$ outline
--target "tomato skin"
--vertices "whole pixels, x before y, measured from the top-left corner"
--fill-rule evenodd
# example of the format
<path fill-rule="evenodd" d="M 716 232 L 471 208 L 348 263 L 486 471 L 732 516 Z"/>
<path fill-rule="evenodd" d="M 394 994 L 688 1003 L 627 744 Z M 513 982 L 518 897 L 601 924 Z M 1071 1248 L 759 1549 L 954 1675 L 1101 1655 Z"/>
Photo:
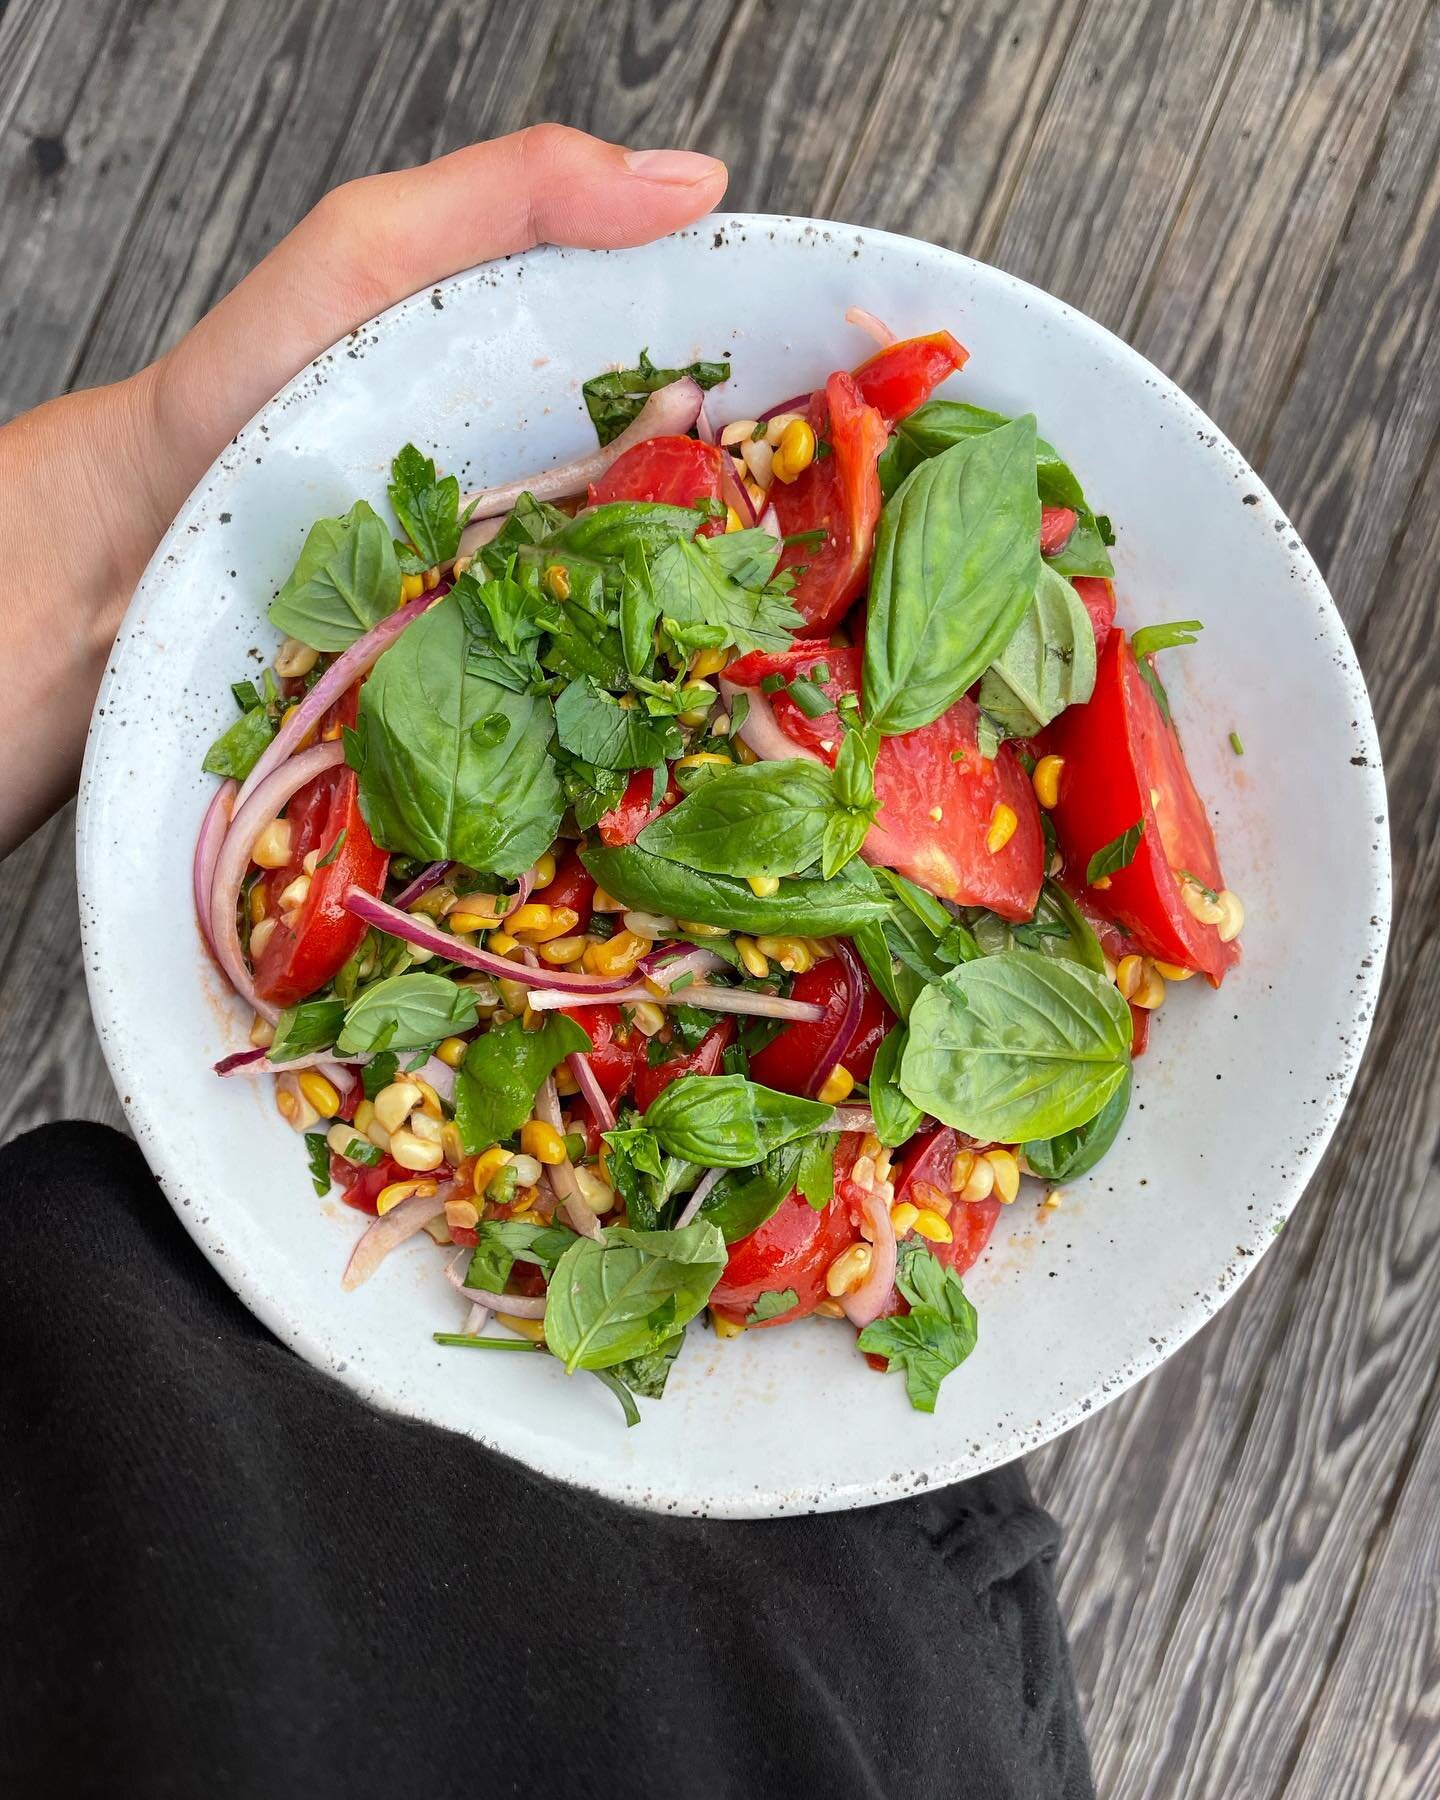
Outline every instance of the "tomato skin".
<path fill-rule="evenodd" d="M 871 550 L 882 502 L 877 463 L 888 436 L 883 416 L 865 401 L 851 376 L 843 371 L 831 374 L 824 389 L 811 394 L 807 415 L 818 442 L 830 445 L 830 455 L 819 456 L 791 483 L 776 481 L 769 490 L 782 537 L 824 528 L 828 533 L 824 543 L 786 545 L 778 567 L 802 569 L 789 599 L 805 620 L 808 631 L 821 636 L 833 630 L 866 585 Z"/>
<path fill-rule="evenodd" d="M 693 1075 L 714 1075 L 720 1071 L 724 1052 L 735 1035 L 734 1019 L 726 1016 L 719 1019 L 692 1052 L 676 1055 L 663 1063 L 651 1066 L 643 1049 L 636 1069 L 633 1099 L 642 1114 L 666 1088 L 681 1077 Z"/>
<path fill-rule="evenodd" d="M 794 1289 L 798 1304 L 764 1325 L 781 1325 L 810 1315 L 825 1296 L 825 1275 L 834 1258 L 859 1237 L 859 1211 L 847 1189 L 845 1177 L 856 1158 L 861 1140 L 857 1134 L 845 1134 L 836 1148 L 836 1193 L 826 1208 L 817 1211 L 797 1192 L 787 1197 L 773 1216 L 745 1238 L 729 1247 L 727 1265 L 709 1301 L 721 1315 L 743 1324 L 761 1294 Z"/>
<path fill-rule="evenodd" d="M 1073 532 L 1078 521 L 1078 515 L 1072 508 L 1043 505 L 1041 510 L 1040 545 L 1042 556 L 1053 556 L 1061 550 Z"/>
<path fill-rule="evenodd" d="M 292 925 L 279 918 L 254 968 L 255 988 L 262 999 L 282 1008 L 294 1005 L 331 981 L 358 947 L 367 927 L 344 907 L 344 897 L 352 885 L 377 897 L 383 890 L 389 858 L 374 842 L 359 806 L 357 776 L 344 766 L 324 772 L 297 795 L 286 813 L 292 824 L 292 863 L 267 877 L 272 915 L 283 888 L 301 872 L 304 858 L 312 850 L 328 852 L 344 829 L 345 837 L 332 861 L 313 872 L 309 892 Z"/>
<path fill-rule="evenodd" d="M 694 507 L 699 501 L 722 501 L 722 452 L 717 446 L 687 437 L 667 436 L 645 440 L 623 453 L 588 491 L 590 505 L 621 501 L 642 501 Z M 723 530 L 723 522 L 713 519 L 701 527 L 701 536 Z"/>
<path fill-rule="evenodd" d="M 372 1167 L 360 1168 L 332 1155 L 331 1174 L 337 1185 L 342 1185 L 342 1199 L 346 1205 L 372 1215 L 376 1214 L 378 1194 L 389 1184 L 414 1178 L 387 1155 Z"/>
<path fill-rule="evenodd" d="M 643 829 L 680 801 L 682 795 L 671 776 L 658 806 L 652 805 L 653 776 L 650 770 L 638 770 L 631 775 L 624 795 L 614 808 L 600 816 L 597 827 L 602 841 L 610 846 L 632 844 Z"/>
<path fill-rule="evenodd" d="M 1097 659 L 1103 654 L 1112 630 L 1116 609 L 1116 598 L 1113 585 L 1108 579 L 1091 577 L 1074 577 L 1071 582 L 1089 617 L 1095 634 Z"/>
<path fill-rule="evenodd" d="M 592 915 L 596 882 L 584 867 L 575 848 L 569 846 L 558 859 L 554 878 L 543 889 L 537 890 L 536 899 L 553 908 L 565 908 L 575 911 L 578 922 L 574 930 L 583 932 Z"/>
<path fill-rule="evenodd" d="M 644 1066 L 646 1040 L 641 1033 L 625 1026 L 621 1010 L 617 1005 L 603 1004 L 569 1006 L 559 1009 L 590 1036 L 593 1049 L 587 1054 L 590 1067 L 607 1099 L 614 1105 L 631 1087 L 639 1070 Z"/>
<path fill-rule="evenodd" d="M 948 331 L 943 331 L 901 340 L 884 347 L 852 371 L 854 382 L 863 400 L 879 412 L 888 429 L 924 404 L 939 384 L 965 366 L 969 353 Z"/>
<path fill-rule="evenodd" d="M 860 1019 L 846 1044 L 837 1046 L 836 1039 L 848 1002 L 849 980 L 840 958 L 824 958 L 794 979 L 792 998 L 822 1005 L 826 1013 L 819 1022 L 790 1024 L 768 1044 L 749 1058 L 751 1079 L 782 1092 L 810 1095 L 814 1075 L 819 1067 L 838 1060 L 858 1081 L 868 1081 L 879 1045 L 895 1020 L 866 971 L 861 966 L 862 1000 Z"/>
<path fill-rule="evenodd" d="M 1174 726 L 1166 722 L 1123 632 L 1112 633 L 1099 665 L 1094 693 L 1087 704 L 1069 708 L 1046 730 L 1046 749 L 1065 758 L 1058 804 L 1051 814 L 1068 867 L 1077 881 L 1095 852 L 1143 819 L 1145 827 L 1132 863 L 1109 876 L 1109 887 L 1086 889 L 1087 904 L 1131 933 L 1137 951 L 1205 973 L 1216 987 L 1240 956 L 1238 943 L 1222 943 L 1215 927 L 1198 922 L 1184 904 L 1175 870 L 1184 869 L 1216 891 L 1224 886 L 1210 822 L 1190 776 Z"/>

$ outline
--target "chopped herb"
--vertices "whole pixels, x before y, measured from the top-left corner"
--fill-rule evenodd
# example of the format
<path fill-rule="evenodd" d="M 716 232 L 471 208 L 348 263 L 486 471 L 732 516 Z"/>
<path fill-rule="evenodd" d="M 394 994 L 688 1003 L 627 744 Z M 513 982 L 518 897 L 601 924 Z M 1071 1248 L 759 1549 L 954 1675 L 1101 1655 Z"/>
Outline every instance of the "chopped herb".
<path fill-rule="evenodd" d="M 318 859 L 315 866 L 317 870 L 329 866 L 334 862 L 348 835 L 348 827 L 342 827 L 333 843 L 327 852 Z"/>
<path fill-rule="evenodd" d="M 761 1324 L 778 1318 L 800 1304 L 798 1294 L 792 1287 L 783 1290 L 762 1292 L 757 1298 L 746 1319 L 747 1325 Z"/>
<path fill-rule="evenodd" d="M 811 670 L 811 678 L 817 683 L 823 684 L 831 679 L 831 668 L 827 661 L 822 660 L 814 664 Z"/>
<path fill-rule="evenodd" d="M 365 1098 L 372 1100 L 393 1081 L 398 1069 L 398 1055 L 388 1050 L 372 1056 L 370 1061 L 362 1067 L 362 1081 Z"/>
<path fill-rule="evenodd" d="M 1218 893 L 1190 871 L 1183 869 L 1178 869 L 1173 872 L 1183 882 L 1188 882 L 1192 884 L 1212 903 L 1218 903 Z"/>
<path fill-rule="evenodd" d="M 1197 620 L 1185 620 L 1145 627 L 1133 633 L 1131 637 L 1131 646 L 1137 658 L 1150 655 L 1160 650 L 1193 645 L 1203 628 L 1202 622 Z"/>
<path fill-rule="evenodd" d="M 305 1140 L 309 1167 L 317 1194 L 322 1196 L 328 1193 L 332 1185 L 330 1170 L 330 1153 L 325 1133 L 306 1133 Z"/>
<path fill-rule="evenodd" d="M 761 692 L 768 696 L 783 690 L 786 684 L 783 676 L 777 673 L 773 673 L 762 678 L 761 685 Z"/>
<path fill-rule="evenodd" d="M 516 1352 L 543 1352 L 545 1346 L 519 1338 L 493 1338 L 461 1333 L 437 1333 L 432 1333 L 433 1341 L 441 1345 Z"/>
<path fill-rule="evenodd" d="M 1087 866 L 1086 881 L 1089 886 L 1129 866 L 1137 852 L 1144 829 L 1143 818 L 1103 846 L 1092 855 Z"/>
<path fill-rule="evenodd" d="M 816 719 L 834 711 L 832 703 L 822 688 L 813 681 L 803 677 L 798 677 L 790 683 L 787 692 L 790 698 L 807 718 Z"/>
<path fill-rule="evenodd" d="M 1228 740 L 1233 753 L 1237 756 L 1243 756 L 1245 752 L 1239 732 L 1231 729 Z"/>

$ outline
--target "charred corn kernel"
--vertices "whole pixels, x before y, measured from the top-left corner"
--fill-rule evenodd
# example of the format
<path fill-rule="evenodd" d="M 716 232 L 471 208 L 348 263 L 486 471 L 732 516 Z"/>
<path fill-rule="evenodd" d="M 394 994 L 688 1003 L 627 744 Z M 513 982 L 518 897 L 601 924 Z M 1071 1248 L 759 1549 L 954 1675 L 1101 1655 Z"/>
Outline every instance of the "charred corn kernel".
<path fill-rule="evenodd" d="M 662 1008 L 651 1001 L 635 1002 L 631 1008 L 631 1017 L 635 1028 L 648 1038 L 656 1036 L 663 1028 L 665 1023 L 665 1014 Z"/>
<path fill-rule="evenodd" d="M 733 506 L 727 505 L 725 531 L 727 535 L 745 529 L 739 514 Z"/>
<path fill-rule="evenodd" d="M 680 930 L 689 937 L 700 939 L 724 937 L 728 935 L 726 928 L 694 920 L 678 919 L 677 924 Z"/>
<path fill-rule="evenodd" d="M 771 467 L 774 478 L 786 483 L 792 482 L 814 461 L 817 445 L 814 431 L 807 420 L 797 417 L 786 424 L 773 448 Z"/>
<path fill-rule="evenodd" d="M 445 1161 L 453 1167 L 458 1169 L 463 1161 L 465 1153 L 463 1143 L 457 1126 L 452 1122 L 448 1122 L 442 1127 L 441 1140 Z"/>
<path fill-rule="evenodd" d="M 486 948 L 496 954 L 509 957 L 520 948 L 517 940 L 507 932 L 496 930 L 491 933 L 487 941 Z"/>
<path fill-rule="evenodd" d="M 438 1167 L 444 1158 L 441 1145 L 421 1137 L 405 1126 L 391 1132 L 389 1154 L 403 1169 L 426 1173 Z"/>
<path fill-rule="evenodd" d="M 533 1184 L 522 1189 L 512 1203 L 512 1216 L 521 1216 L 531 1211 L 539 1197 L 539 1188 Z"/>
<path fill-rule="evenodd" d="M 443 1110 L 439 1096 L 433 1086 L 417 1074 L 407 1078 L 420 1090 L 420 1110 L 423 1115 L 435 1121 L 443 1120 Z"/>
<path fill-rule="evenodd" d="M 299 1102 L 296 1094 L 289 1087 L 277 1086 L 275 1097 L 276 1108 L 285 1119 L 292 1120 L 299 1109 Z"/>
<path fill-rule="evenodd" d="M 455 558 L 452 568 L 452 574 L 456 580 L 469 569 L 474 560 L 474 555 L 463 555 Z"/>
<path fill-rule="evenodd" d="M 1244 925 L 1244 909 L 1239 897 L 1226 888 L 1218 894 L 1218 903 L 1223 916 L 1217 922 L 1218 936 L 1222 942 L 1228 943 L 1238 936 Z"/>
<path fill-rule="evenodd" d="M 617 900 L 604 889 L 597 886 L 592 897 L 591 906 L 593 912 L 611 914 L 625 910 L 624 902 Z"/>
<path fill-rule="evenodd" d="M 301 1093 L 321 1118 L 335 1118 L 340 1111 L 341 1097 L 335 1086 L 325 1076 L 314 1070 L 305 1070 L 298 1073 L 297 1078 Z"/>
<path fill-rule="evenodd" d="M 391 1082 L 377 1093 L 373 1102 L 373 1116 L 385 1130 L 392 1133 L 402 1125 L 421 1099 L 420 1087 L 414 1082 L 407 1079 Z"/>
<path fill-rule="evenodd" d="M 1190 979 L 1195 972 L 1192 968 L 1156 959 L 1153 965 L 1155 969 L 1166 982 L 1180 982 Z"/>
<path fill-rule="evenodd" d="M 728 448 L 733 445 L 742 445 L 753 438 L 757 428 L 757 421 L 750 419 L 735 420 L 722 428 L 719 434 L 719 442 L 722 447 Z"/>
<path fill-rule="evenodd" d="M 560 564 L 552 564 L 545 569 L 543 578 L 546 588 L 554 599 L 563 601 L 569 598 L 571 590 L 569 570 Z"/>
<path fill-rule="evenodd" d="M 445 1217 L 449 1228 L 474 1229 L 479 1221 L 479 1212 L 473 1201 L 461 1199 L 447 1201 L 445 1208 Z"/>
<path fill-rule="evenodd" d="M 278 869 L 286 867 L 292 858 L 293 831 L 290 821 L 285 819 L 276 819 L 266 826 L 257 837 L 251 851 L 251 860 L 259 866 L 268 869 Z"/>
<path fill-rule="evenodd" d="M 537 944 L 537 951 L 542 961 L 548 965 L 559 967 L 570 965 L 581 960 L 589 940 L 583 936 L 566 936 Z"/>
<path fill-rule="evenodd" d="M 568 1068 L 562 1064 L 554 1072 L 557 1093 L 562 1096 L 569 1096 L 578 1092 L 578 1084 Z"/>
<path fill-rule="evenodd" d="M 892 1225 L 897 1238 L 902 1237 L 911 1230 L 919 1216 L 919 1209 L 908 1201 L 892 1207 L 891 1216 Z"/>
<path fill-rule="evenodd" d="M 532 1187 L 539 1181 L 543 1166 L 533 1154 L 522 1154 L 512 1158 L 509 1168 L 513 1174 L 516 1182 L 522 1188 Z"/>
<path fill-rule="evenodd" d="M 254 1017 L 249 1034 L 249 1041 L 254 1046 L 267 1049 L 275 1040 L 275 1026 L 258 1014 Z"/>
<path fill-rule="evenodd" d="M 924 1208 L 917 1211 L 913 1224 L 914 1231 L 930 1242 L 948 1243 L 953 1241 L 953 1232 L 949 1223 L 942 1215 L 930 1208 Z"/>
<path fill-rule="evenodd" d="M 557 866 L 553 853 L 547 852 L 536 860 L 533 871 L 532 891 L 544 889 L 554 880 Z"/>
<path fill-rule="evenodd" d="M 432 1197 L 437 1191 L 437 1183 L 419 1180 L 396 1181 L 382 1188 L 377 1196 L 377 1213 L 383 1216 L 403 1201 L 418 1193 L 424 1193 L 425 1197 Z"/>
<path fill-rule="evenodd" d="M 608 940 L 588 945 L 582 959 L 584 969 L 591 974 L 610 977 L 630 974 L 650 948 L 649 941 L 627 930 L 623 930 Z"/>
<path fill-rule="evenodd" d="M 1128 997 L 1131 1004 L 1146 1010 L 1153 1010 L 1161 1005 L 1164 1001 L 1166 990 L 1163 978 L 1152 965 L 1147 963 L 1142 981 L 1133 994 Z"/>
<path fill-rule="evenodd" d="M 851 1246 L 833 1260 L 826 1273 L 825 1285 L 828 1295 L 837 1299 L 859 1287 L 869 1273 L 873 1255 L 870 1245 L 859 1243 Z"/>
<path fill-rule="evenodd" d="M 994 1193 L 1004 1204 L 1010 1204 L 1016 1199 L 1019 1189 L 1020 1173 L 1018 1160 L 1013 1152 L 1007 1149 L 998 1148 L 988 1152 L 986 1158 L 992 1172 Z"/>
<path fill-rule="evenodd" d="M 1014 809 L 1001 801 L 994 807 L 986 839 L 987 850 L 992 854 L 998 854 L 1008 843 L 1017 829 L 1018 819 Z"/>
<path fill-rule="evenodd" d="M 297 638 L 287 637 L 283 642 L 274 660 L 274 671 L 282 680 L 303 677 L 311 671 L 318 660 L 319 651 L 302 643 Z"/>
<path fill-rule="evenodd" d="M 967 1179 L 959 1191 L 959 1198 L 967 1204 L 987 1199 L 991 1196 L 995 1185 L 995 1172 L 987 1156 L 977 1155 Z"/>
<path fill-rule="evenodd" d="M 792 412 L 784 412 L 775 415 L 766 422 L 765 439 L 774 449 L 779 446 L 786 428 L 792 423 L 801 418 L 800 414 Z"/>
<path fill-rule="evenodd" d="M 743 966 L 748 974 L 757 979 L 764 979 L 769 973 L 769 964 L 767 959 L 759 950 L 754 939 L 746 936 L 736 936 L 735 945 Z"/>
<path fill-rule="evenodd" d="M 556 1166 L 568 1160 L 563 1137 L 557 1129 L 546 1121 L 531 1118 L 522 1126 L 520 1137 L 522 1150 L 544 1166 Z"/>
<path fill-rule="evenodd" d="M 1145 980 L 1145 959 L 1137 954 L 1131 954 L 1121 958 L 1117 965 L 1116 976 L 1116 984 L 1123 998 L 1129 1000 L 1139 991 Z"/>
<path fill-rule="evenodd" d="M 717 1337 L 721 1339 L 733 1339 L 742 1334 L 746 1328 L 743 1323 L 728 1317 L 712 1308 L 710 1312 L 710 1320 Z"/>
<path fill-rule="evenodd" d="M 780 878 L 772 876 L 749 876 L 746 880 L 755 895 L 762 898 L 771 896 L 778 892 Z"/>
<path fill-rule="evenodd" d="M 509 1152 L 497 1145 L 492 1145 L 477 1157 L 473 1167 L 471 1179 L 473 1192 L 478 1196 L 483 1197 L 491 1181 L 511 1160 Z"/>
<path fill-rule="evenodd" d="M 533 1343 L 539 1344 L 544 1342 L 544 1320 L 527 1318 L 505 1313 L 496 1313 L 495 1317 L 497 1322 L 508 1331 Z"/>
<path fill-rule="evenodd" d="M 527 903 L 516 909 L 506 921 L 510 934 L 520 941 L 537 944 L 572 933 L 578 923 L 578 913 L 572 908 L 560 906 L 553 907 L 540 903 Z"/>
<path fill-rule="evenodd" d="M 445 1039 L 437 1046 L 435 1054 L 443 1063 L 452 1068 L 458 1068 L 466 1055 L 468 1046 L 465 1040 L 458 1037 L 450 1037 Z"/>
<path fill-rule="evenodd" d="M 248 900 L 248 913 L 252 925 L 257 924 L 266 917 L 268 906 L 268 891 L 266 883 L 262 880 L 257 879 L 249 891 Z"/>
<path fill-rule="evenodd" d="M 423 578 L 425 590 L 429 591 L 438 586 L 441 572 L 439 565 L 434 565 L 425 571 Z"/>
<path fill-rule="evenodd" d="M 689 671 L 689 679 L 695 681 L 717 673 L 727 665 L 730 654 L 725 648 L 702 648 L 694 654 Z"/>
<path fill-rule="evenodd" d="M 742 739 L 736 738 L 734 745 L 736 760 L 743 765 L 752 765 L 760 761 L 757 753 Z"/>
<path fill-rule="evenodd" d="M 1053 809 L 1058 804 L 1060 778 L 1064 767 L 1064 758 L 1057 755 L 1047 755 L 1040 758 L 1035 767 L 1032 778 L 1032 785 L 1039 805 L 1046 810 Z"/>
<path fill-rule="evenodd" d="M 813 966 L 814 960 L 808 945 L 803 939 L 778 936 L 759 936 L 754 941 L 760 954 L 780 964 L 782 968 L 791 973 L 804 973 Z"/>
<path fill-rule="evenodd" d="M 528 1007 L 528 984 L 503 979 L 498 983 L 504 1010 L 515 1016 L 523 1016 Z"/>
<path fill-rule="evenodd" d="M 636 935 L 653 941 L 674 936 L 676 922 L 670 917 L 627 908 L 623 916 L 624 927 Z"/>
<path fill-rule="evenodd" d="M 363 1135 L 367 1133 L 370 1125 L 374 1119 L 374 1106 L 372 1100 L 365 1099 L 360 1101 L 356 1108 L 353 1123 L 356 1130 Z"/>
<path fill-rule="evenodd" d="M 422 574 L 406 574 L 402 579 L 402 601 L 407 603 L 419 598 L 424 591 L 424 579 Z"/>
<path fill-rule="evenodd" d="M 1181 897 L 1188 910 L 1200 923 L 1218 926 L 1227 918 L 1226 909 L 1221 903 L 1222 896 L 1218 895 L 1212 899 L 1205 889 L 1197 882 L 1187 877 L 1181 879 Z M 1243 909 L 1241 916 L 1243 923 Z"/>
<path fill-rule="evenodd" d="M 673 767 L 678 770 L 696 767 L 707 764 L 716 764 L 729 767 L 734 759 L 724 753 L 710 752 L 695 752 L 679 758 Z"/>
<path fill-rule="evenodd" d="M 838 1105 L 846 1099 L 854 1089 L 855 1078 L 848 1069 L 837 1063 L 815 1097 L 823 1104 Z"/>
<path fill-rule="evenodd" d="M 577 1164 L 574 1168 L 575 1179 L 582 1197 L 592 1212 L 602 1215 L 612 1210 L 615 1204 L 615 1192 L 609 1183 L 602 1179 L 596 1171 Z"/>
<path fill-rule="evenodd" d="M 462 935 L 483 930 L 491 930 L 500 923 L 499 917 L 493 914 L 477 913 L 462 910 L 457 908 L 446 915 L 446 921 L 453 934 Z"/>
<path fill-rule="evenodd" d="M 250 955 L 252 963 L 262 956 L 270 938 L 276 928 L 277 920 L 272 917 L 266 917 L 253 927 L 250 936 Z"/>

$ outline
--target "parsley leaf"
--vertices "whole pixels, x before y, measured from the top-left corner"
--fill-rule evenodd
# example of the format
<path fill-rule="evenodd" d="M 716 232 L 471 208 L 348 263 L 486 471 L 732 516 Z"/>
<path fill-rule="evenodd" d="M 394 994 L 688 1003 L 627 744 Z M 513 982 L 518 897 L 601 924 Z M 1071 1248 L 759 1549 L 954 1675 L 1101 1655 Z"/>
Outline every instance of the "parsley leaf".
<path fill-rule="evenodd" d="M 747 1325 L 761 1324 L 780 1317 L 799 1304 L 798 1294 L 792 1287 L 777 1291 L 767 1291 L 760 1294 L 746 1318 Z"/>

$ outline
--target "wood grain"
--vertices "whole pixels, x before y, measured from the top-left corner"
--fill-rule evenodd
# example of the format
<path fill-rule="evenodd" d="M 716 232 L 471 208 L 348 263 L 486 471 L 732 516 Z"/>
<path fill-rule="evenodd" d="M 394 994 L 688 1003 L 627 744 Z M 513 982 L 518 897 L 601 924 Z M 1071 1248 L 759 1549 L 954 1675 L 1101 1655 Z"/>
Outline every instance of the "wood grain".
<path fill-rule="evenodd" d="M 0 22 L 0 417 L 66 385 L 115 378 L 170 343 L 334 182 L 553 115 L 629 142 L 704 144 L 732 163 L 732 206 L 825 214 L 918 233 L 992 259 L 1074 301 L 1177 375 L 1250 455 L 1321 559 L 1357 644 L 1377 712 L 1392 795 L 1397 911 L 1382 1009 L 1353 1103 L 1303 1207 L 1255 1276 L 1209 1328 L 1139 1388 L 1031 1460 L 1032 1481 L 1068 1524 L 1061 1588 L 1105 1796 L 1416 1800 L 1440 1790 L 1440 1540 L 1433 1494 L 1440 1466 L 1439 1082 L 1433 1050 L 1440 1013 L 1440 761 L 1435 755 L 1440 656 L 1434 571 L 1440 564 L 1440 12 L 1422 0 L 1013 0 L 948 0 L 880 8 L 866 0 L 535 0 L 535 4 L 250 0 L 12 0 Z M 78 951 L 69 814 L 0 866 L 0 1138 L 59 1114 L 120 1120 L 87 1017 Z"/>

